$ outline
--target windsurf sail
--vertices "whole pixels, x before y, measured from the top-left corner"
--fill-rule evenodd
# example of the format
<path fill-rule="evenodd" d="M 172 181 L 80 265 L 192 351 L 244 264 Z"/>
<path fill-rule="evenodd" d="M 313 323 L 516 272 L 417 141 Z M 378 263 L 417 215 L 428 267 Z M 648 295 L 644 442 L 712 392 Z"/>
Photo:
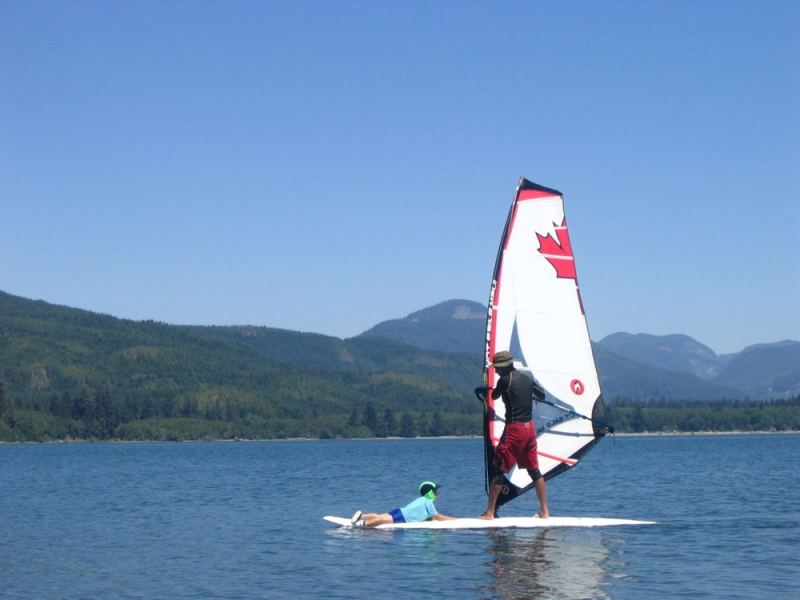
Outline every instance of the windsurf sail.
<path fill-rule="evenodd" d="M 494 389 L 499 377 L 491 366 L 491 359 L 497 351 L 510 350 L 514 356 L 516 369 L 531 373 L 546 391 L 548 404 L 535 403 L 534 414 L 537 430 L 539 468 L 546 480 L 574 467 L 590 448 L 610 430 L 605 426 L 606 414 L 588 331 L 564 210 L 562 193 L 521 178 L 509 212 L 497 255 L 488 304 L 487 331 L 484 360 L 484 382 Z M 499 442 L 505 426 L 503 401 L 488 398 L 484 427 L 487 492 L 490 483 L 499 473 L 493 463 L 493 450 Z M 503 474 L 510 485 L 504 485 L 498 500 L 498 507 L 528 490 L 532 482 L 526 470 L 515 467 Z"/>

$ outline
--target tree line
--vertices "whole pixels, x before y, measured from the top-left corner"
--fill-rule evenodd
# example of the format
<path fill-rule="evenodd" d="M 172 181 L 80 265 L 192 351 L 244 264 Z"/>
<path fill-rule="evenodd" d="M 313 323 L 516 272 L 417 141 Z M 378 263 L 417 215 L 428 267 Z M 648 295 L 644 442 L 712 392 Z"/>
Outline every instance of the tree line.
<path fill-rule="evenodd" d="M 304 402 L 293 410 L 276 410 L 275 403 L 268 400 L 252 401 L 234 389 L 227 394 L 214 393 L 210 399 L 187 395 L 176 397 L 152 395 L 116 394 L 109 386 L 93 391 L 84 385 L 79 391 L 54 393 L 47 397 L 26 398 L 17 404 L 12 401 L 0 379 L 0 441 L 43 441 L 65 439 L 111 440 L 277 439 L 296 438 L 436 437 L 450 435 L 480 435 L 481 422 L 476 416 L 457 411 L 427 410 L 396 410 L 389 406 L 379 408 L 372 400 L 353 407 L 349 413 L 327 410 L 323 402 Z"/>
<path fill-rule="evenodd" d="M 326 407 L 325 402 L 305 401 L 291 411 L 277 410 L 274 402 L 243 396 L 234 389 L 227 394 L 216 391 L 209 396 L 117 393 L 109 385 L 93 390 L 85 386 L 77 390 L 14 401 L 0 379 L 0 441 L 42 441 L 71 439 L 94 440 L 176 440 L 313 438 L 426 437 L 482 435 L 483 415 L 456 410 L 396 409 L 388 404 L 379 405 L 369 400 L 353 404 L 347 413 L 339 405 Z M 669 401 L 643 403 L 628 401 L 611 402 L 607 407 L 607 420 L 619 433 L 729 431 L 800 431 L 800 399 L 799 395 L 786 400 L 717 402 L 706 403 Z"/>
<path fill-rule="evenodd" d="M 800 431 L 800 394 L 787 399 L 764 401 L 746 401 L 740 400 L 728 402 L 720 401 L 699 403 L 670 400 L 647 402 L 624 401 L 611 403 L 607 408 L 607 418 L 619 432 L 639 433 L 654 432 L 705 432 L 756 431 Z"/>

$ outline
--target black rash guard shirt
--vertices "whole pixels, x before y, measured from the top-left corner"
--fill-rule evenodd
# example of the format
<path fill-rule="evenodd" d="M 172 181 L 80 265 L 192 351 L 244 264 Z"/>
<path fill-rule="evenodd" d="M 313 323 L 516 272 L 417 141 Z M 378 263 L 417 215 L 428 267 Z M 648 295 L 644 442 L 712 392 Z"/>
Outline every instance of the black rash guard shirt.
<path fill-rule="evenodd" d="M 520 422 L 528 422 L 532 420 L 532 403 L 534 395 L 538 400 L 544 398 L 545 394 L 537 382 L 526 374 L 512 369 L 511 372 L 500 377 L 495 388 L 492 392 L 492 399 L 502 397 L 506 410 L 505 418 L 507 423 Z"/>

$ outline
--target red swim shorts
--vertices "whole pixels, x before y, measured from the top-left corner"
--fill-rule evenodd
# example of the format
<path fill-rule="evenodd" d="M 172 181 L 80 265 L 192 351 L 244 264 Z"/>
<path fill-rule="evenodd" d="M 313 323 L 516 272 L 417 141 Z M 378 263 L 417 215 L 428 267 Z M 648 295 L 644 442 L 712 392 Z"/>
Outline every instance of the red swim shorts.
<path fill-rule="evenodd" d="M 538 469 L 538 463 L 536 433 L 533 421 L 528 422 L 516 422 L 507 424 L 501 439 L 495 450 L 494 460 L 497 467 L 504 473 L 508 472 L 515 463 L 521 468 L 533 470 Z"/>

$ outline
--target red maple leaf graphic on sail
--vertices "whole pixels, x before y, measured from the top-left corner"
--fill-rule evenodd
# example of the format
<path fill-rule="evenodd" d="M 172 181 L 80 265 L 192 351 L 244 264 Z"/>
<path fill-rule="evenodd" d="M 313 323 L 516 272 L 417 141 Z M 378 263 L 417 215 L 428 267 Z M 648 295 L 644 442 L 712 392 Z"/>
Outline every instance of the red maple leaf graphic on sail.
<path fill-rule="evenodd" d="M 546 237 L 536 233 L 539 243 L 539 251 L 555 269 L 558 278 L 567 278 L 576 279 L 576 273 L 573 255 L 566 224 L 565 217 L 560 226 L 555 223 L 556 229 L 557 241 L 548 233 Z"/>

